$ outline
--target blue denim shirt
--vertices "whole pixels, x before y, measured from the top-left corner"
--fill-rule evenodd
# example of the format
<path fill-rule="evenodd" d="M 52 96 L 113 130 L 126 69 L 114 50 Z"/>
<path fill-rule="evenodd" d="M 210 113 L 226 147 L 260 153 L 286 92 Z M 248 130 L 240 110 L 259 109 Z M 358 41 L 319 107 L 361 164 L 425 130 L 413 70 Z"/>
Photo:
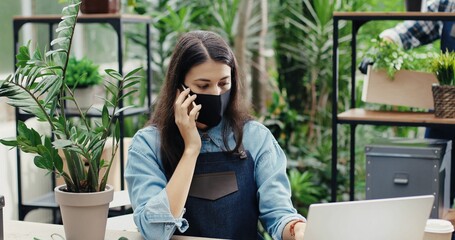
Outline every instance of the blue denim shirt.
<path fill-rule="evenodd" d="M 167 182 L 160 156 L 160 139 L 158 130 L 153 125 L 137 131 L 128 152 L 128 160 L 125 172 L 125 177 L 128 185 L 128 189 L 134 212 L 134 220 L 142 235 L 147 239 L 170 239 L 176 230 L 183 232 L 188 228 L 189 224 L 183 217 L 184 213 L 178 218 L 174 218 L 170 211 L 168 197 L 165 190 Z M 244 137 L 243 142 L 244 148 L 250 152 L 255 162 L 255 179 L 257 187 L 257 197 L 259 208 L 259 218 L 268 233 L 275 239 L 281 239 L 283 230 L 286 224 L 293 219 L 304 219 L 292 206 L 290 185 L 286 173 L 286 156 L 269 130 L 259 122 L 249 121 L 244 127 Z M 202 142 L 201 153 L 210 152 L 219 152 L 225 150 L 221 134 L 221 123 L 219 125 L 201 134 Z M 229 145 L 232 149 L 235 145 L 232 132 L 229 138 Z"/>

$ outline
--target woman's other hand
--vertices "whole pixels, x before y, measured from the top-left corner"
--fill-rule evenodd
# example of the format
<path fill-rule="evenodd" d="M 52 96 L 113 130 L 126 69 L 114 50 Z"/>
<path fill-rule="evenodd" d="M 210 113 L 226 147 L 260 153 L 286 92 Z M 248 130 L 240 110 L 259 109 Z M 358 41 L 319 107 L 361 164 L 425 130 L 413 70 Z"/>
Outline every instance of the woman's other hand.
<path fill-rule="evenodd" d="M 298 240 L 304 240 L 304 232 L 306 227 L 306 223 L 297 223 L 295 226 L 295 239 Z"/>
<path fill-rule="evenodd" d="M 283 231 L 282 239 L 285 240 L 304 240 L 304 232 L 306 227 L 306 223 L 302 220 L 294 220 L 288 223 Z"/>

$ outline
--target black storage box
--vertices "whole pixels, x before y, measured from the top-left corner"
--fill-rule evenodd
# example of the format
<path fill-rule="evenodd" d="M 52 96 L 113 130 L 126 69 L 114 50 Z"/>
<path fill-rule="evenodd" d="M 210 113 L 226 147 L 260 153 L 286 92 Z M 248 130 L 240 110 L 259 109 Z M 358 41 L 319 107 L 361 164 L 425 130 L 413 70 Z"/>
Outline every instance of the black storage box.
<path fill-rule="evenodd" d="M 4 197 L 0 195 L 0 240 L 3 240 L 4 239 L 3 222 L 3 208 L 5 204 L 4 199 Z"/>
<path fill-rule="evenodd" d="M 451 141 L 434 139 L 404 139 L 397 138 L 393 139 L 378 139 L 365 147 L 366 157 L 366 199 L 373 199 L 410 196 L 425 195 L 434 195 L 435 199 L 430 218 L 442 218 L 444 214 L 450 207 L 450 185 L 451 151 L 452 145 Z"/>

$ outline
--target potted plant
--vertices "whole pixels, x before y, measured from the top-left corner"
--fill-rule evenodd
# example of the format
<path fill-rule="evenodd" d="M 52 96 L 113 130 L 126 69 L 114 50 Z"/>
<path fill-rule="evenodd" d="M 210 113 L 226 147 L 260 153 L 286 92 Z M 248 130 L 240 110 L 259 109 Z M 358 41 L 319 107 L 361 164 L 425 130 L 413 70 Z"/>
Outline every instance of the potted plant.
<path fill-rule="evenodd" d="M 104 83 L 106 90 L 113 96 L 105 101 L 103 107 L 99 109 L 100 115 L 98 120 L 88 119 L 85 112 L 80 109 L 72 91 L 67 82 L 67 74 L 70 50 L 79 11 L 80 0 L 71 0 L 71 3 L 62 10 L 62 18 L 56 30 L 58 37 L 51 42 L 53 49 L 43 54 L 38 48 L 31 53 L 29 45 L 20 47 L 17 56 L 17 70 L 4 80 L 0 80 L 0 97 L 6 97 L 9 104 L 28 114 L 35 117 L 40 121 L 48 123 L 52 132 L 52 136 L 40 135 L 35 129 L 27 127 L 24 122 L 18 121 L 17 136 L 12 139 L 1 139 L 0 143 L 13 147 L 17 147 L 24 152 L 36 154 L 34 161 L 36 166 L 51 172 L 64 179 L 65 185 L 55 187 L 56 200 L 60 207 L 65 231 L 66 239 L 104 239 L 109 202 L 113 199 L 113 188 L 106 183 L 115 154 L 119 146 L 120 128 L 116 116 L 129 107 L 120 107 L 122 99 L 136 91 L 131 89 L 139 82 L 140 77 L 136 75 L 140 68 L 134 70 L 124 76 L 111 69 L 104 70 L 107 75 L 117 81 L 117 85 L 108 81 Z M 78 112 L 77 122 L 70 119 L 64 101 L 74 101 Z M 107 138 L 112 139 L 112 153 L 108 160 L 101 157 Z M 100 211 L 95 209 L 101 207 Z M 59 155 L 60 150 L 63 156 Z"/>
<path fill-rule="evenodd" d="M 434 100 L 434 113 L 437 118 L 455 118 L 455 57 L 455 53 L 451 52 L 447 52 L 437 55 L 439 56 L 434 57 L 431 63 L 431 70 L 436 76 L 439 82 L 432 85 L 432 89 Z"/>
<path fill-rule="evenodd" d="M 81 109 L 88 109 L 92 105 L 94 101 L 95 91 L 95 86 L 102 82 L 102 77 L 99 73 L 99 66 L 95 64 L 89 59 L 85 57 L 78 59 L 74 57 L 70 57 L 68 63 L 66 74 L 66 82 L 68 87 L 71 88 L 74 94 L 74 97 L 78 103 Z M 73 101 L 67 101 L 66 107 L 74 109 L 76 107 Z"/>
<path fill-rule="evenodd" d="M 371 59 L 374 64 L 369 67 L 363 84 L 362 99 L 365 102 L 384 104 L 398 106 L 405 106 L 427 109 L 434 108 L 433 99 L 431 91 L 432 84 L 438 82 L 436 76 L 428 70 L 428 58 L 434 55 L 435 53 L 421 54 L 405 51 L 395 44 L 379 39 L 372 39 L 373 45 L 366 56 Z"/>

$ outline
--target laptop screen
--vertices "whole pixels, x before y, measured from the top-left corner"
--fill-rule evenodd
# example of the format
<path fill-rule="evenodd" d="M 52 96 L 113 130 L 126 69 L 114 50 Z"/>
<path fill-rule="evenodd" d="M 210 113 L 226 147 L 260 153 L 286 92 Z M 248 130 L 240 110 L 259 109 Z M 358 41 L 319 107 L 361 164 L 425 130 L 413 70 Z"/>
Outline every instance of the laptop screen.
<path fill-rule="evenodd" d="M 433 195 L 381 199 L 330 203 L 312 204 L 309 209 L 307 220 L 307 225 L 305 231 L 305 240 L 387 240 L 422 239 L 427 219 L 429 218 L 434 199 Z"/>

